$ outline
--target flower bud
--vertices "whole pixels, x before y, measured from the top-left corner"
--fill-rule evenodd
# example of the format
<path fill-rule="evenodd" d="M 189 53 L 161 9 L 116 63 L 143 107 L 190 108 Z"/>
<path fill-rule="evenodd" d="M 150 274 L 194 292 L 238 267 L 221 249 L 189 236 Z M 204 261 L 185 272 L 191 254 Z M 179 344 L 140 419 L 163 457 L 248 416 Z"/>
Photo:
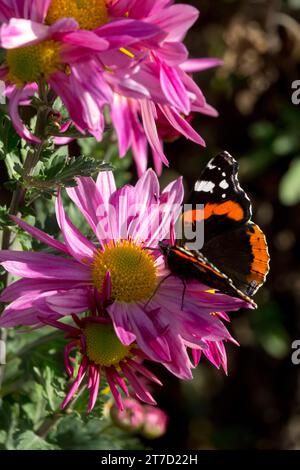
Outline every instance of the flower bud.
<path fill-rule="evenodd" d="M 114 405 L 110 411 L 111 417 L 113 421 L 118 427 L 122 429 L 133 433 L 139 431 L 143 425 L 144 421 L 144 410 L 142 405 L 136 400 L 132 398 L 127 398 L 123 400 L 124 410 L 122 411 Z"/>
<path fill-rule="evenodd" d="M 166 433 L 168 422 L 168 417 L 166 413 L 161 409 L 150 406 L 144 406 L 144 425 L 142 431 L 142 435 L 148 439 L 156 439 L 162 437 Z"/>

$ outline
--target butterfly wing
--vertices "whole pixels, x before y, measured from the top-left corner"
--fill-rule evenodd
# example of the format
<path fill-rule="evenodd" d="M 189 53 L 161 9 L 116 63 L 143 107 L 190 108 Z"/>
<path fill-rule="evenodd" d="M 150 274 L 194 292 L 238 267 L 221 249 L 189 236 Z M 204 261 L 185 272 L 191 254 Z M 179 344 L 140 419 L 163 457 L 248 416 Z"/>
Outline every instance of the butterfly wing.
<path fill-rule="evenodd" d="M 183 214 L 183 221 L 185 225 L 192 224 L 194 230 L 197 223 L 204 222 L 204 237 L 206 241 L 219 234 L 239 227 L 250 221 L 252 214 L 251 202 L 247 195 L 239 185 L 238 176 L 238 165 L 235 159 L 227 152 L 222 152 L 210 161 L 195 184 L 192 192 L 188 201 L 189 209 Z"/>
<path fill-rule="evenodd" d="M 164 245 L 160 244 L 161 249 L 165 256 L 168 266 L 172 273 L 183 280 L 183 282 L 189 280 L 197 280 L 202 283 L 219 292 L 236 297 L 239 297 L 255 306 L 255 303 L 251 300 L 247 294 L 237 288 L 229 276 L 228 276 L 217 268 L 206 258 L 199 252 L 187 250 L 182 247 L 176 246 Z"/>
<path fill-rule="evenodd" d="M 197 251 L 193 251 L 194 256 L 208 260 L 208 263 L 227 276 L 236 289 L 248 296 L 252 296 L 265 281 L 269 268 L 269 257 L 266 239 L 260 228 L 255 224 L 251 222 L 252 210 L 250 199 L 240 185 L 238 179 L 238 165 L 235 159 L 227 152 L 223 152 L 209 162 L 195 185 L 189 200 L 191 207 L 183 215 L 184 224 L 193 224 L 194 231 L 197 223 L 204 223 L 204 246 Z M 203 204 L 203 208 L 199 209 L 198 204 Z"/>
<path fill-rule="evenodd" d="M 264 282 L 269 271 L 269 254 L 266 239 L 262 231 L 256 224 L 250 222 L 232 231 L 228 231 L 207 241 L 200 252 L 231 279 L 235 287 L 249 296 L 255 295 L 255 293 Z"/>

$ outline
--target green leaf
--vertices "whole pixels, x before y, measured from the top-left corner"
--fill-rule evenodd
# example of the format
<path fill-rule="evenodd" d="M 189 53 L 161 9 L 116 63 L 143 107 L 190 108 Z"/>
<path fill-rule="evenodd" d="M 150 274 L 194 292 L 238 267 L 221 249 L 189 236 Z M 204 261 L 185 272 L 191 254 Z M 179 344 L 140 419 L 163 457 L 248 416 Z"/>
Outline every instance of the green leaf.
<path fill-rule="evenodd" d="M 61 397 L 58 392 L 62 390 L 62 382 L 56 376 L 55 371 L 48 366 L 45 366 L 42 370 L 36 367 L 33 368 L 36 375 L 37 379 L 42 386 L 42 394 L 47 403 L 47 407 L 51 412 L 55 412 L 58 408 L 61 402 Z"/>
<path fill-rule="evenodd" d="M 19 450 L 54 450 L 58 447 L 53 445 L 47 442 L 32 431 L 28 430 L 18 436 L 16 444 L 16 449 Z"/>
<path fill-rule="evenodd" d="M 13 450 L 15 447 L 14 437 L 18 428 L 18 423 L 20 412 L 19 404 L 15 403 L 8 407 L 5 401 L 1 400 L 0 413 L 0 425 L 2 429 L 4 429 L 6 433 L 4 445 L 7 450 Z M 4 437 L 4 434 L 1 436 Z"/>
<path fill-rule="evenodd" d="M 28 190 L 28 197 L 29 201 L 34 195 L 35 198 L 41 195 L 50 197 L 58 188 L 76 186 L 76 177 L 90 176 L 101 171 L 107 171 L 112 169 L 111 165 L 94 159 L 94 158 L 82 156 L 74 158 L 67 157 L 66 153 L 66 149 L 62 148 L 47 159 L 43 155 L 43 161 L 39 162 L 39 174 L 33 177 L 27 178 L 24 183 Z"/>
<path fill-rule="evenodd" d="M 82 157 L 74 158 L 70 159 L 56 176 L 56 181 L 60 184 L 65 186 L 69 184 L 75 184 L 74 177 L 83 176 L 90 176 L 100 171 L 107 171 L 112 169 L 111 165 L 101 162 L 97 161 L 93 158 L 81 156 Z"/>
<path fill-rule="evenodd" d="M 5 442 L 7 438 L 7 432 L 3 430 L 0 430 L 0 444 L 5 444 Z"/>
<path fill-rule="evenodd" d="M 141 443 L 136 439 L 124 432 L 118 429 L 109 421 L 105 419 L 100 420 L 96 418 L 88 419 L 84 419 L 81 417 L 68 416 L 60 420 L 58 425 L 56 431 L 52 433 L 49 439 L 57 444 L 61 449 L 70 450 L 116 450 L 137 448 L 141 449 Z"/>
<path fill-rule="evenodd" d="M 14 225 L 13 221 L 10 218 L 8 214 L 8 209 L 6 205 L 2 206 L 0 206 L 0 229 L 2 230 L 7 227 L 10 226 Z"/>
<path fill-rule="evenodd" d="M 7 154 L 14 152 L 17 148 L 21 141 L 20 137 L 13 126 L 11 120 L 6 116 L 2 115 L 0 118 L 0 158 L 2 159 L 6 158 Z"/>

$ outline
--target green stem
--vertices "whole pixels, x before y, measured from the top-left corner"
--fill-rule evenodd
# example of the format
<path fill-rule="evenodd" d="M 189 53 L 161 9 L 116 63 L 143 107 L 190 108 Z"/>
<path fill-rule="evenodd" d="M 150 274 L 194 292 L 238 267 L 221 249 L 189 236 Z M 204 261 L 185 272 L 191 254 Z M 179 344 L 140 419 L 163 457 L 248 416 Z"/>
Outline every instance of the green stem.
<path fill-rule="evenodd" d="M 42 438 L 45 439 L 51 430 L 58 422 L 61 418 L 62 417 L 61 412 L 56 412 L 53 414 L 54 415 L 45 419 L 45 420 L 41 425 L 36 432 L 37 435 Z"/>

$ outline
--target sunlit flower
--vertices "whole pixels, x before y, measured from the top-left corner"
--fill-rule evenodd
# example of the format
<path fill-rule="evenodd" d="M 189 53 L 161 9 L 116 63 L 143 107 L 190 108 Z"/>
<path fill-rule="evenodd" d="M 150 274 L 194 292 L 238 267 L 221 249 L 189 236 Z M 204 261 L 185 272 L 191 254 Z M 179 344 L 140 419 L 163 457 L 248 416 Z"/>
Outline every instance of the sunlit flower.
<path fill-rule="evenodd" d="M 190 5 L 178 4 L 174 5 L 174 0 L 167 1 L 155 0 L 149 2 L 138 0 L 111 1 L 110 14 L 125 14 L 130 18 L 140 19 L 162 29 L 166 36 L 158 43 L 153 43 L 146 45 L 142 42 L 131 45 L 128 49 L 132 56 L 132 63 L 138 60 L 137 66 L 132 69 L 130 80 L 135 94 L 129 93 L 124 88 L 122 80 L 117 84 L 113 75 L 107 73 L 107 81 L 115 81 L 114 92 L 114 99 L 111 105 L 111 118 L 118 136 L 120 156 L 124 156 L 129 148 L 132 150 L 139 176 L 147 167 L 148 157 L 148 144 L 150 145 L 156 170 L 160 173 L 162 164 L 168 165 L 163 148 L 163 136 L 158 129 L 163 116 L 173 130 L 200 145 L 205 147 L 205 141 L 192 127 L 188 116 L 192 113 L 200 113 L 216 117 L 218 114 L 214 108 L 208 105 L 202 92 L 193 79 L 192 74 L 220 65 L 221 61 L 217 59 L 189 59 L 189 53 L 183 43 L 186 34 L 190 28 L 198 19 L 199 11 Z"/>
<path fill-rule="evenodd" d="M 65 348 L 64 357 L 66 370 L 70 378 L 76 377 L 69 391 L 61 406 L 63 410 L 71 401 L 86 377 L 89 394 L 88 412 L 92 411 L 96 403 L 100 389 L 101 375 L 103 375 L 109 386 L 118 408 L 124 410 L 123 400 L 120 391 L 129 397 L 129 391 L 126 382 L 128 382 L 134 394 L 139 400 L 152 405 L 157 404 L 144 384 L 136 375 L 140 375 L 157 384 L 161 385 L 159 379 L 145 367 L 141 363 L 141 358 L 148 358 L 140 352 L 135 344 L 124 346 L 115 334 L 111 321 L 100 316 L 94 315 L 80 319 L 73 315 L 74 325 L 66 324 L 55 320 L 45 319 L 45 323 L 55 328 L 65 331 L 70 342 Z M 80 354 L 80 362 L 76 374 L 74 368 L 75 357 L 71 354 L 75 351 Z"/>
<path fill-rule="evenodd" d="M 227 355 L 224 343 L 223 341 L 208 341 L 204 339 L 205 347 L 201 349 L 200 348 L 196 349 L 192 349 L 192 355 L 195 367 L 199 364 L 202 354 L 204 354 L 207 359 L 218 369 L 222 368 L 227 376 L 228 371 L 227 360 Z M 224 312 L 216 312 L 215 314 L 225 321 L 230 321 L 229 316 Z M 238 343 L 233 340 L 234 343 L 238 345 Z"/>
<path fill-rule="evenodd" d="M 128 185 L 116 191 L 114 178 L 110 172 L 100 172 L 96 183 L 90 178 L 78 178 L 78 186 L 67 190 L 69 196 L 85 217 L 98 240 L 97 244 L 86 238 L 74 225 L 65 213 L 60 194 L 56 202 L 56 215 L 65 243 L 57 241 L 42 231 L 13 216 L 17 224 L 38 239 L 59 252 L 61 256 L 39 252 L 0 251 L 0 260 L 4 268 L 11 273 L 22 278 L 8 287 L 1 295 L 2 302 L 12 302 L 5 309 L 0 319 L 0 326 L 38 325 L 42 318 L 49 320 L 90 311 L 93 304 L 104 305 L 112 321 L 119 340 L 127 347 L 136 342 L 140 349 L 152 360 L 163 363 L 171 372 L 182 378 L 191 378 L 191 362 L 187 353 L 187 347 L 206 350 L 207 343 L 232 339 L 220 316 L 213 312 L 233 311 L 249 304 L 242 300 L 211 291 L 208 287 L 196 281 L 188 281 L 184 287 L 180 278 L 168 275 L 163 255 L 157 250 L 158 242 L 169 237 L 170 228 L 180 214 L 183 195 L 183 187 L 181 178 L 169 184 L 161 194 L 157 177 L 152 170 L 148 170 L 139 180 L 135 186 Z"/>
<path fill-rule="evenodd" d="M 115 66 L 125 67 L 123 56 L 129 58 L 119 50 L 121 46 L 126 47 L 138 40 L 153 38 L 160 31 L 158 27 L 136 20 L 117 19 L 109 24 L 109 13 L 105 0 L 83 1 L 80 6 L 76 0 L 56 1 L 27 0 L 22 2 L 11 0 L 0 0 L 0 22 L 3 23 L 0 29 L 0 47 L 6 51 L 4 63 L 0 68 L 0 79 L 4 80 L 9 88 L 9 112 L 16 129 L 22 137 L 33 142 L 39 142 L 38 137 L 33 135 L 26 127 L 19 116 L 18 107 L 27 98 L 33 97 L 32 85 L 46 81 L 62 100 L 68 111 L 71 119 L 79 131 L 83 133 L 88 132 L 101 140 L 105 124 L 103 113 L 104 106 L 112 102 L 113 96 L 112 89 L 103 76 L 104 67 L 99 61 L 92 58 L 96 51 L 118 51 L 121 60 L 116 57 Z M 97 29 L 97 36 L 89 30 Z M 72 42 L 68 39 L 72 34 Z M 89 50 L 90 56 L 86 56 Z"/>
<path fill-rule="evenodd" d="M 175 131 L 201 145 L 205 145 L 203 138 L 193 129 L 186 117 L 192 112 L 217 116 L 216 111 L 208 105 L 202 92 L 192 78 L 192 74 L 220 64 L 218 59 L 189 59 L 188 51 L 182 42 L 187 32 L 197 19 L 199 14 L 198 10 L 192 6 L 159 0 L 146 1 L 136 0 L 84 0 L 79 3 L 74 0 L 28 0 L 22 3 L 11 0 L 1 0 L 0 5 L 0 20 L 4 23 L 0 30 L 0 45 L 6 52 L 4 65 L 0 69 L 0 77 L 15 88 L 10 95 L 10 113 L 16 129 L 24 138 L 37 142 L 37 137 L 32 135 L 22 122 L 17 111 L 22 96 L 32 96 L 31 84 L 46 80 L 50 87 L 62 100 L 68 110 L 71 119 L 80 132 L 91 134 L 101 141 L 105 125 L 104 108 L 110 109 L 109 122 L 111 120 L 118 136 L 120 156 L 124 157 L 128 150 L 132 149 L 139 175 L 146 170 L 148 158 L 148 143 L 152 150 L 156 167 L 159 171 L 162 164 L 168 164 L 158 130 L 159 116 L 163 115 Z"/>

